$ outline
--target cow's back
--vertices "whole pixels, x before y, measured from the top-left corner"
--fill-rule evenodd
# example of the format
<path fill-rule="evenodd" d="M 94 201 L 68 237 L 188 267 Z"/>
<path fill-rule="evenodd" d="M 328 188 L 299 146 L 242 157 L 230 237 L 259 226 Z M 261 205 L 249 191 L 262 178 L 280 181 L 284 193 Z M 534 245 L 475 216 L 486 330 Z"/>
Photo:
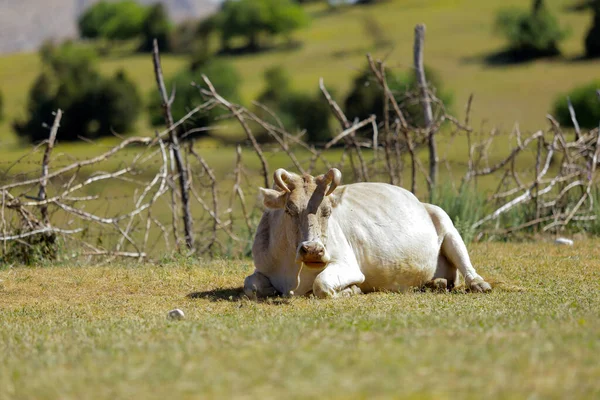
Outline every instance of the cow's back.
<path fill-rule="evenodd" d="M 337 188 L 342 193 L 340 204 L 334 210 L 333 216 L 352 248 L 362 271 L 366 278 L 361 288 L 364 292 L 375 289 L 401 290 L 413 286 L 418 286 L 432 277 L 436 267 L 440 245 L 434 225 L 425 207 L 412 193 L 399 187 L 381 183 L 358 183 Z"/>

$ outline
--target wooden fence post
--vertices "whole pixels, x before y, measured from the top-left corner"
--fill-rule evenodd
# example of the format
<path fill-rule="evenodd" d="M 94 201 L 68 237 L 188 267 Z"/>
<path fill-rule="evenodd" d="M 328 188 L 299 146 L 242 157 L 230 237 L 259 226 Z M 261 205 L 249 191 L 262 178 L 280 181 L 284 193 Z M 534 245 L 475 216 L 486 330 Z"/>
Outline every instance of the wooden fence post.
<path fill-rule="evenodd" d="M 59 128 L 63 110 L 59 109 L 56 112 L 55 118 L 52 126 L 44 154 L 42 164 L 42 171 L 40 183 L 40 187 L 38 197 L 40 201 L 46 200 L 46 190 L 48 179 L 50 156 L 54 146 L 58 129 Z M 48 208 L 47 204 L 42 204 L 40 207 L 42 222 L 47 226 L 49 225 Z"/>
<path fill-rule="evenodd" d="M 161 95 L 167 128 L 169 130 L 170 144 L 171 151 L 174 156 L 179 178 L 179 184 L 181 195 L 184 228 L 186 244 L 189 250 L 194 250 L 193 221 L 191 214 L 189 200 L 189 187 L 188 172 L 185 166 L 181 152 L 178 131 L 174 124 L 171 109 L 173 99 L 168 97 L 163 77 L 157 41 L 158 40 L 154 39 L 153 46 L 153 58 L 155 75 L 160 95 Z M 175 235 L 177 241 L 177 233 Z M 176 230 L 176 225 L 173 229 Z"/>
<path fill-rule="evenodd" d="M 428 138 L 429 157 L 430 195 L 431 196 L 436 185 L 438 172 L 438 163 L 437 146 L 435 140 L 435 131 L 433 128 L 433 116 L 424 67 L 423 55 L 425 32 L 425 24 L 418 24 L 415 28 L 414 53 L 414 65 L 420 92 L 422 97 L 421 102 L 423 107 L 425 127 Z"/>

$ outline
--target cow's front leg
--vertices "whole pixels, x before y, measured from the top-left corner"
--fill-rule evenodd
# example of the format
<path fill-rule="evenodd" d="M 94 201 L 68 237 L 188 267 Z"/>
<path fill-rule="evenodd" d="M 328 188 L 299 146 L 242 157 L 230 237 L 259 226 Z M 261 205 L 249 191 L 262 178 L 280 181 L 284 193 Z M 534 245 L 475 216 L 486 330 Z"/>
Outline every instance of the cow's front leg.
<path fill-rule="evenodd" d="M 316 297 L 323 298 L 327 298 L 341 296 L 347 296 L 361 293 L 360 289 L 357 285 L 364 283 L 365 277 L 357 266 L 337 264 L 329 264 L 315 279 L 313 286 L 313 293 Z"/>
<path fill-rule="evenodd" d="M 351 285 L 336 294 L 336 297 L 350 297 L 356 295 L 362 294 L 362 290 L 356 285 Z"/>
<path fill-rule="evenodd" d="M 271 283 L 268 277 L 256 270 L 253 274 L 245 278 L 244 285 L 244 294 L 250 298 L 263 297 L 273 296 L 278 294 L 278 292 Z"/>

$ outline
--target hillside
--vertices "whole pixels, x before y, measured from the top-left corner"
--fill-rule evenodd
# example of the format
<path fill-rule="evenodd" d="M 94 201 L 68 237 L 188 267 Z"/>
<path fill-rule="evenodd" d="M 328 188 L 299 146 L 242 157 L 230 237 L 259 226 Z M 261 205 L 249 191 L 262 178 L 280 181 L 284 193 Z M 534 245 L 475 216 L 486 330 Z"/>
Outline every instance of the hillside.
<path fill-rule="evenodd" d="M 548 126 L 545 118 L 557 96 L 577 85 L 591 81 L 600 75 L 599 61 L 577 60 L 583 51 L 583 38 L 590 22 L 590 16 L 584 13 L 565 12 L 568 0 L 547 0 L 548 6 L 557 13 L 562 24 L 570 28 L 571 35 L 562 46 L 564 57 L 530 63 L 507 65 L 496 65 L 486 62 L 486 58 L 502 50 L 504 43 L 492 30 L 495 14 L 500 8 L 523 5 L 523 0 L 432 0 L 425 2 L 414 0 L 391 0 L 376 6 L 354 7 L 338 12 L 330 12 L 324 4 L 307 7 L 312 17 L 310 26 L 295 34 L 295 39 L 302 43 L 299 48 L 228 57 L 243 77 L 241 92 L 247 105 L 263 88 L 263 72 L 269 66 L 280 65 L 288 69 L 298 90 L 313 92 L 317 90 L 319 77 L 323 77 L 327 85 L 342 99 L 357 72 L 365 63 L 364 53 L 372 52 L 375 57 L 384 58 L 389 66 L 403 70 L 410 69 L 412 61 L 413 28 L 416 23 L 424 22 L 427 26 L 427 33 L 425 53 L 426 64 L 438 71 L 449 89 L 454 92 L 455 112 L 462 117 L 469 94 L 475 94 L 472 124 L 490 129 L 495 126 L 508 131 L 517 121 L 524 130 L 542 129 Z M 40 67 L 36 54 L 14 54 L 0 57 L 0 88 L 5 94 L 7 120 L 24 114 L 27 92 Z M 140 86 L 141 92 L 145 94 L 154 87 L 152 67 L 149 55 L 135 55 L 122 58 L 110 58 L 102 61 L 101 69 L 108 73 L 124 67 Z M 368 19 L 374 20 L 392 46 L 376 48 L 365 27 Z M 165 57 L 165 74 L 171 74 L 186 64 L 184 57 Z M 0 142 L 7 143 L 15 142 L 7 121 L 0 125 Z M 151 132 L 144 117 L 139 124 L 141 133 Z"/>
<path fill-rule="evenodd" d="M 1 2 L 0 23 L 0 54 L 19 51 L 30 51 L 35 49 L 46 39 L 52 38 L 61 39 L 76 36 L 77 32 L 76 24 L 77 18 L 83 11 L 98 0 L 5 0 Z M 167 6 L 171 15 L 175 21 L 203 16 L 213 12 L 216 7 L 216 2 L 212 0 L 162 0 Z M 154 3 L 158 0 L 138 0 L 143 3 Z"/>

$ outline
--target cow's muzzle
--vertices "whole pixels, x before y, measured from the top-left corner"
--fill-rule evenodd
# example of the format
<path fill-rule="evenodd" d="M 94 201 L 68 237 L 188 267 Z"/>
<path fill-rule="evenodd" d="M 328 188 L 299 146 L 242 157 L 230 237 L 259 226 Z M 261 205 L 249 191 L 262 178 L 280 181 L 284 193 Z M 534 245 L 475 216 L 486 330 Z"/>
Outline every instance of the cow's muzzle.
<path fill-rule="evenodd" d="M 330 256 L 325 247 L 322 243 L 315 241 L 305 241 L 300 244 L 297 250 L 297 254 L 296 261 L 304 263 L 306 267 L 313 268 L 324 268 L 330 260 Z"/>

